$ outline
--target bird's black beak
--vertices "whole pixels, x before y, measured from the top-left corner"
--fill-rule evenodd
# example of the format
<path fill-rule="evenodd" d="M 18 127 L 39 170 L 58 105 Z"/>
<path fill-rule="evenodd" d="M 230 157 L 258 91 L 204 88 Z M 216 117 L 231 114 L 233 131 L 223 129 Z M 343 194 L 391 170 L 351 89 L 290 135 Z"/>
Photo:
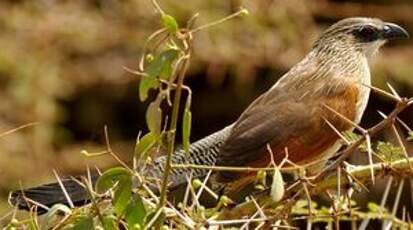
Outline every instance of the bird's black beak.
<path fill-rule="evenodd" d="M 403 28 L 396 24 L 392 23 L 385 23 L 384 27 L 383 28 L 382 35 L 383 39 L 406 39 L 410 37 L 408 32 Z"/>

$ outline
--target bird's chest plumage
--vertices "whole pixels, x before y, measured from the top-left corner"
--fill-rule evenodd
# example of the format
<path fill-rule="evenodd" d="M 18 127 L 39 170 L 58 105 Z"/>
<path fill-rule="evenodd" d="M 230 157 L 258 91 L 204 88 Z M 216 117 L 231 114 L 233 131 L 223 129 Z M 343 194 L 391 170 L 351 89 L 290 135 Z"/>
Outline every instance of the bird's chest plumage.
<path fill-rule="evenodd" d="M 371 81 L 370 72 L 367 59 L 363 59 L 361 65 L 360 69 L 361 71 L 360 78 L 359 80 L 361 84 L 358 84 L 358 91 L 359 89 L 358 99 L 356 105 L 356 115 L 354 121 L 355 123 L 359 123 L 366 108 L 368 101 L 370 92 L 370 88 L 369 87 L 367 87 L 371 85 Z"/>
<path fill-rule="evenodd" d="M 350 84 L 346 84 L 348 93 L 344 93 L 345 96 L 341 99 L 338 100 L 344 104 L 338 103 L 332 103 L 332 107 L 338 104 L 340 105 L 336 108 L 332 108 L 357 124 L 361 121 L 362 117 L 367 106 L 368 100 L 369 98 L 371 81 L 370 72 L 367 59 L 362 59 L 359 67 L 357 72 L 352 79 Z M 343 143 L 343 142 L 339 137 L 336 141 L 331 144 L 331 146 L 326 149 L 320 154 L 311 159 L 307 159 L 304 163 L 315 162 L 317 163 L 309 165 L 309 170 L 312 172 L 316 172 L 320 170 L 325 163 L 326 160 L 331 157 L 339 150 Z M 346 130 L 353 130 L 354 126 L 349 125 L 343 118 L 339 118 L 332 122 L 336 126 L 340 126 L 340 124 L 344 124 L 343 128 L 346 126 L 350 127 Z M 355 104 L 349 95 L 355 95 L 353 100 L 356 99 Z M 349 111 L 354 111 L 354 113 L 343 114 Z M 343 129 L 338 131 L 344 131 Z"/>

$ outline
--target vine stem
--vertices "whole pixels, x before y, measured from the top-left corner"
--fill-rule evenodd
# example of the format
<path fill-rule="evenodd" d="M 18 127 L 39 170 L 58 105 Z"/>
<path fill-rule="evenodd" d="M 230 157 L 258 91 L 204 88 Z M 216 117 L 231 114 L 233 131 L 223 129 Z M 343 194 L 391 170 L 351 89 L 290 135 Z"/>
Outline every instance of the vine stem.
<path fill-rule="evenodd" d="M 189 47 L 186 51 L 186 55 L 184 60 L 182 64 L 182 68 L 179 74 L 174 97 L 173 107 L 171 119 L 170 129 L 168 133 L 168 139 L 167 158 L 166 158 L 164 174 L 162 180 L 162 184 L 160 197 L 157 209 L 161 209 L 166 203 L 168 180 L 172 167 L 171 168 L 172 157 L 174 150 L 176 132 L 179 110 L 184 78 L 187 70 L 189 66 L 190 52 Z"/>

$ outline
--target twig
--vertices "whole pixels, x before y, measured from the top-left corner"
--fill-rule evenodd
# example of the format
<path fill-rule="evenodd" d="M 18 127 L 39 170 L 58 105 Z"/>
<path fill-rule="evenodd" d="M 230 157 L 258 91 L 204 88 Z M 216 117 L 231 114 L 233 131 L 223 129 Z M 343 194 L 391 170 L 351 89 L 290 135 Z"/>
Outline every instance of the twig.
<path fill-rule="evenodd" d="M 398 208 L 401 196 L 402 190 L 404 186 L 404 180 L 400 180 L 402 181 L 400 182 L 397 191 L 396 196 L 393 207 L 392 211 L 392 215 L 395 216 L 396 216 L 397 208 Z M 383 230 L 388 230 L 390 229 L 392 225 L 392 221 L 388 221 L 390 220 L 383 222 Z"/>
<path fill-rule="evenodd" d="M 183 66 L 179 74 L 178 78 L 177 87 L 175 93 L 172 111 L 172 114 L 170 127 L 170 131 L 168 134 L 168 148 L 163 178 L 162 179 L 162 184 L 159 204 L 157 209 L 159 209 L 165 205 L 168 183 L 168 179 L 172 168 L 171 165 L 172 159 L 172 155 L 174 151 L 175 139 L 176 130 L 178 118 L 178 114 L 180 105 L 180 101 L 183 83 L 186 72 L 189 66 L 189 58 L 183 61 Z M 190 48 L 186 51 L 188 58 L 190 55 Z"/>
<path fill-rule="evenodd" d="M 401 148 L 404 156 L 406 160 L 407 159 L 409 158 L 409 154 L 408 153 L 405 145 L 394 123 L 392 123 L 391 126 L 393 133 L 395 136 L 397 140 L 400 147 Z M 383 113 L 380 111 L 377 112 L 384 118 L 387 118 L 387 116 Z M 406 125 L 407 129 L 409 129 L 409 127 L 398 118 L 397 116 L 396 119 L 398 121 L 403 123 L 400 124 L 404 125 L 402 124 Z M 413 173 L 413 169 L 412 165 L 410 169 L 412 170 Z"/>
<path fill-rule="evenodd" d="M 353 121 L 348 118 L 342 114 L 337 111 L 326 104 L 323 105 L 323 106 L 333 113 L 338 116 L 347 123 L 349 124 L 361 132 L 364 133 L 366 132 L 366 130 Z"/>
<path fill-rule="evenodd" d="M 190 31 L 191 33 L 195 33 L 205 29 L 209 27 L 217 25 L 233 18 L 244 15 L 248 14 L 248 10 L 243 8 L 242 7 L 239 11 L 235 12 L 235 13 L 223 18 L 213 22 L 200 26 Z"/>
<path fill-rule="evenodd" d="M 349 145 L 351 142 L 348 140 L 347 139 L 341 132 L 336 129 L 338 128 L 335 128 L 333 124 L 326 119 L 324 119 L 324 120 L 331 129 L 347 144 L 345 145 Z"/>
<path fill-rule="evenodd" d="M 158 13 L 162 15 L 165 14 L 163 10 L 162 10 L 160 6 L 156 0 L 153 0 L 151 1 L 155 8 L 158 12 Z"/>
<path fill-rule="evenodd" d="M 194 221 L 190 218 L 184 214 L 178 211 L 174 206 L 174 205 L 168 202 L 167 201 L 168 206 L 174 211 L 177 216 L 183 220 L 182 224 L 189 228 L 190 229 L 195 229 L 194 225 L 195 226 L 196 225 Z"/>
<path fill-rule="evenodd" d="M 365 141 L 367 146 L 367 150 L 368 156 L 369 165 L 372 166 L 373 165 L 372 152 L 371 141 L 370 136 L 366 131 L 365 136 Z M 370 170 L 371 180 L 374 185 L 375 184 L 375 180 L 374 171 L 371 166 L 371 168 Z"/>
<path fill-rule="evenodd" d="M 400 96 L 397 92 L 389 82 L 386 82 L 386 83 L 388 87 L 392 93 L 392 95 L 400 101 L 401 97 Z"/>
<path fill-rule="evenodd" d="M 107 125 L 105 125 L 104 128 L 104 132 L 105 140 L 107 151 L 116 161 L 129 171 L 130 171 L 132 175 L 134 172 L 127 164 L 120 159 L 112 149 L 110 143 L 108 131 Z"/>
<path fill-rule="evenodd" d="M 97 214 L 98 218 L 102 225 L 104 225 L 104 219 L 102 215 L 95 199 L 94 193 L 93 190 L 91 181 L 83 177 L 82 176 L 82 180 L 85 186 L 85 189 L 87 192 L 89 194 L 92 205 L 94 208 Z M 88 167 L 88 176 L 90 176 L 90 171 Z"/>
<path fill-rule="evenodd" d="M 5 136 L 18 131 L 25 128 L 39 124 L 39 122 L 30 122 L 32 123 L 28 123 L 12 129 L 4 132 L 0 133 L 0 138 L 4 137 Z"/>
<path fill-rule="evenodd" d="M 413 103 L 413 98 L 408 99 L 403 97 L 396 105 L 395 109 L 388 115 L 386 119 L 383 120 L 371 128 L 366 131 L 370 137 L 382 130 L 393 122 L 397 116 L 401 112 L 408 107 Z M 337 155 L 340 155 L 335 162 L 326 167 L 327 168 L 314 179 L 314 183 L 322 180 L 326 175 L 332 171 L 342 162 L 350 156 L 350 154 L 364 142 L 366 137 L 367 136 L 363 135 L 358 140 L 354 142 L 343 150 L 337 153 Z"/>
<path fill-rule="evenodd" d="M 153 216 L 145 227 L 144 229 L 146 230 L 147 229 L 151 229 L 152 225 L 156 223 L 155 222 L 161 214 L 163 211 L 163 207 L 161 207 L 161 208 L 157 210 L 154 216 Z"/>
<path fill-rule="evenodd" d="M 413 164 L 413 156 L 407 160 L 403 159 L 394 161 L 389 163 L 387 162 L 376 163 L 372 165 L 372 167 L 376 174 L 385 175 L 413 175 L 413 174 L 410 170 L 410 166 L 408 166 Z M 325 178 L 321 181 L 312 189 L 310 191 L 311 194 L 316 194 L 329 188 L 335 188 L 337 185 L 337 179 L 335 175 L 330 176 Z M 357 166 L 347 172 L 356 178 L 361 181 L 365 181 L 369 177 L 369 173 L 371 166 L 367 165 L 363 166 Z M 345 177 L 339 182 L 343 185 L 348 185 L 349 181 Z"/>
<path fill-rule="evenodd" d="M 227 171 L 242 172 L 246 172 L 267 171 L 274 171 L 274 167 L 260 167 L 254 168 L 256 167 L 251 167 L 225 166 L 215 166 L 207 165 L 187 164 L 171 164 L 172 168 L 183 168 L 200 169 L 216 171 Z M 285 168 L 280 168 L 278 169 L 282 172 L 292 172 L 297 170 L 299 168 L 295 167 L 283 167 Z"/>
<path fill-rule="evenodd" d="M 399 97 L 394 96 L 393 94 L 389 93 L 384 90 L 371 85 L 363 84 L 365 83 L 360 83 L 362 86 L 372 89 L 373 91 L 378 93 L 396 102 L 399 102 L 401 98 Z"/>
<path fill-rule="evenodd" d="M 413 164 L 413 156 L 408 161 L 404 159 L 399 160 L 388 163 L 384 162 L 378 163 L 373 164 L 372 168 L 374 169 L 376 175 L 413 175 L 409 168 L 409 164 Z M 256 209 L 254 203 L 250 201 L 241 204 L 235 207 L 230 210 L 226 210 L 222 211 L 220 215 L 220 219 L 237 218 L 251 214 L 256 212 Z M 318 194 L 329 189 L 335 189 L 337 186 L 337 175 L 331 175 L 330 177 L 325 177 L 309 190 L 310 194 Z M 351 169 L 347 172 L 359 181 L 366 181 L 370 176 L 370 170 L 371 166 L 367 165 L 368 166 L 359 166 Z M 289 195 L 285 195 L 284 206 L 292 205 L 299 196 L 303 193 L 303 189 L 301 189 L 294 193 L 293 191 L 289 192 Z M 262 195 L 257 199 L 258 203 L 271 203 L 270 197 Z M 346 186 L 350 183 L 345 176 L 340 181 L 341 185 Z M 388 170 L 390 168 L 393 170 Z"/>
<path fill-rule="evenodd" d="M 67 201 L 70 207 L 71 208 L 73 209 L 75 207 L 69 195 L 66 190 L 66 189 L 63 184 L 60 178 L 55 170 L 53 170 L 53 172 L 59 184 L 59 186 L 60 186 Z"/>
<path fill-rule="evenodd" d="M 412 132 L 412 129 L 403 121 L 399 118 L 397 116 L 396 120 L 409 132 Z"/>
<path fill-rule="evenodd" d="M 396 127 L 394 123 L 391 126 L 393 132 L 398 142 L 399 146 L 402 150 L 403 154 L 405 158 L 406 159 L 410 158 L 409 157 L 406 147 Z M 413 173 L 413 167 L 411 166 L 410 165 L 410 169 Z"/>
<path fill-rule="evenodd" d="M 267 217 L 267 218 L 245 219 L 224 220 L 212 220 L 208 222 L 209 227 L 210 226 L 221 225 L 231 225 L 247 223 L 257 222 L 261 222 L 270 220 L 274 219 L 271 217 Z M 288 229 L 291 229 L 291 228 L 290 226 L 285 226 L 283 227 L 288 227 Z M 276 227 L 280 227 L 281 229 L 281 225 Z M 292 228 L 293 229 L 295 229 L 296 228 Z"/>

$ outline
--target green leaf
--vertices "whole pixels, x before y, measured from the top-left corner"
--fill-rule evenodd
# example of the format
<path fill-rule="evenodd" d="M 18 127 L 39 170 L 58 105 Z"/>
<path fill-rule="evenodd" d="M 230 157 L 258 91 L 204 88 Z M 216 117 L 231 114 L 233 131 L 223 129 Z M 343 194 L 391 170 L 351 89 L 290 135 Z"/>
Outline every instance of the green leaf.
<path fill-rule="evenodd" d="M 402 147 L 396 146 L 388 142 L 384 142 L 380 141 L 377 143 L 377 153 L 381 156 L 387 161 L 392 161 L 404 158 L 404 155 Z"/>
<path fill-rule="evenodd" d="M 163 73 L 165 72 L 165 68 L 171 65 L 176 58 L 178 57 L 179 51 L 179 50 L 175 48 L 171 48 L 162 52 L 157 56 L 154 59 L 148 66 L 145 70 L 145 73 L 151 77 L 155 77 L 159 76 Z"/>
<path fill-rule="evenodd" d="M 112 188 L 117 183 L 121 180 L 126 178 L 130 178 L 130 172 L 126 169 L 122 167 L 116 167 L 108 170 L 103 173 L 98 179 L 95 187 L 97 192 L 99 193 L 103 193 Z"/>
<path fill-rule="evenodd" d="M 182 131 L 183 141 L 183 145 L 184 149 L 187 154 L 189 153 L 190 141 L 190 136 L 192 119 L 192 115 L 190 110 L 191 104 L 191 98 L 190 94 L 187 98 L 187 99 L 184 111 L 183 120 Z"/>
<path fill-rule="evenodd" d="M 136 144 L 134 153 L 137 158 L 139 158 L 146 157 L 147 153 L 154 147 L 157 142 L 157 138 L 154 133 L 150 132 L 149 132 L 137 141 L 137 144 Z"/>
<path fill-rule="evenodd" d="M 407 141 L 410 141 L 408 142 L 413 141 L 413 131 L 410 131 L 408 134 Z"/>
<path fill-rule="evenodd" d="M 118 229 L 117 224 L 117 218 L 115 216 L 111 215 L 103 217 L 103 229 L 108 230 L 116 230 Z"/>
<path fill-rule="evenodd" d="M 178 24 L 175 18 L 170 15 L 166 14 L 162 14 L 161 17 L 161 19 L 163 26 L 167 28 L 169 32 L 174 33 L 178 30 Z"/>
<path fill-rule="evenodd" d="M 116 189 L 115 192 L 113 201 L 115 212 L 120 216 L 123 214 L 125 209 L 126 209 L 130 199 L 132 195 L 132 181 L 130 177 L 129 176 L 129 180 L 126 180 L 119 184 Z"/>
<path fill-rule="evenodd" d="M 382 207 L 381 208 L 378 204 L 371 202 L 369 202 L 367 206 L 370 211 L 374 213 L 386 213 L 386 209 Z"/>
<path fill-rule="evenodd" d="M 309 209 L 308 205 L 309 203 L 307 199 L 299 199 L 294 205 L 291 212 L 294 214 L 303 215 L 305 215 L 309 213 Z M 314 208 L 312 209 L 317 208 L 318 204 L 314 201 L 311 201 L 311 207 Z"/>
<path fill-rule="evenodd" d="M 163 97 L 159 94 L 156 100 L 150 103 L 146 112 L 146 119 L 147 125 L 150 131 L 151 132 L 157 136 L 159 135 L 161 131 L 162 117 L 162 111 L 160 108 L 160 104 L 162 101 Z"/>
<path fill-rule="evenodd" d="M 162 71 L 159 76 L 161 78 L 159 79 L 168 80 L 172 74 L 173 70 L 172 66 L 170 63 L 169 65 L 165 65 L 163 69 L 162 70 Z"/>
<path fill-rule="evenodd" d="M 83 216 L 76 220 L 76 223 L 75 223 L 68 228 L 65 229 L 76 230 L 87 230 L 94 229 L 94 227 L 93 218 L 88 216 Z"/>
<path fill-rule="evenodd" d="M 358 140 L 360 136 L 360 135 L 357 134 L 351 131 L 344 131 L 346 132 L 342 132 L 342 134 L 346 140 L 350 142 L 354 142 Z"/>
<path fill-rule="evenodd" d="M 131 229 L 138 224 L 140 226 L 144 226 L 144 221 L 147 213 L 145 207 L 141 198 L 138 194 L 135 194 L 130 200 L 130 201 L 125 211 L 125 219 L 128 225 L 129 229 Z"/>
<path fill-rule="evenodd" d="M 124 168 L 120 167 L 116 167 L 108 170 L 103 174 L 99 177 L 96 183 L 96 192 L 103 193 L 110 189 L 114 188 L 114 196 L 112 201 L 114 206 L 115 212 L 119 215 L 121 215 L 127 206 L 129 200 L 132 195 L 132 176 L 128 170 Z"/>
<path fill-rule="evenodd" d="M 147 99 L 148 93 L 150 89 L 156 89 L 159 87 L 159 83 L 157 79 L 154 77 L 148 76 L 146 76 L 141 79 L 139 86 L 139 96 L 141 101 L 145 101 Z"/>
<path fill-rule="evenodd" d="M 39 228 L 37 222 L 38 221 L 34 218 L 30 218 L 30 222 L 28 224 L 27 228 L 30 230 L 38 230 Z"/>
<path fill-rule="evenodd" d="M 167 79 L 171 75 L 172 71 L 172 64 L 174 60 L 178 57 L 179 50 L 174 48 L 166 50 L 161 53 L 153 59 L 145 69 L 145 77 L 140 81 L 139 90 L 139 96 L 141 101 L 145 101 L 147 99 L 148 93 L 150 89 L 157 89 L 159 86 L 159 82 L 157 78 L 162 76 L 163 79 Z"/>
<path fill-rule="evenodd" d="M 342 134 L 346 140 L 352 143 L 358 140 L 358 139 L 362 136 L 357 134 L 352 131 L 344 131 L 346 132 L 342 132 Z M 358 149 L 363 152 L 367 152 L 367 147 L 366 143 L 362 143 L 364 144 L 359 145 Z"/>

